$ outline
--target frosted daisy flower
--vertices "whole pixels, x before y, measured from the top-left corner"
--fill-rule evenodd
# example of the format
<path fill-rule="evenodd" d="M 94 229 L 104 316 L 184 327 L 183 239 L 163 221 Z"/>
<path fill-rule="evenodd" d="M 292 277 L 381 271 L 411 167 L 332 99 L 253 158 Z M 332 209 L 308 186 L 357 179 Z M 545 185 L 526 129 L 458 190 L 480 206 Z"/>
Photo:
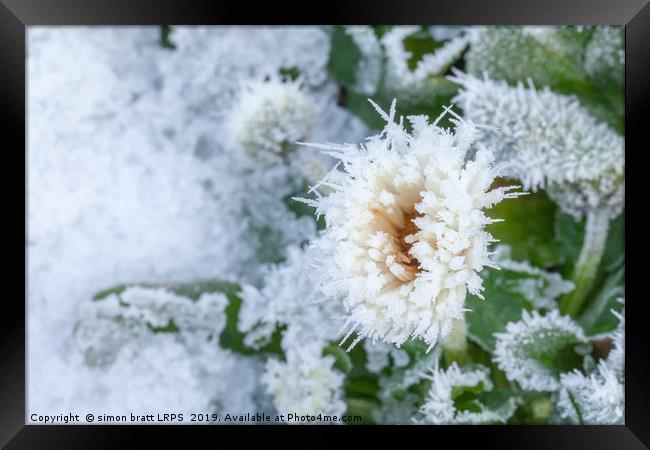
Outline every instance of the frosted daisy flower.
<path fill-rule="evenodd" d="M 478 398 L 470 401 L 473 407 L 460 410 L 456 404 L 454 392 L 461 388 L 480 388 L 479 391 L 492 391 L 493 385 L 489 377 L 489 369 L 482 367 L 475 370 L 461 369 L 454 363 L 445 370 L 434 369 L 426 376 L 432 383 L 425 402 L 420 409 L 420 417 L 415 419 L 415 423 L 430 424 L 470 424 L 505 423 L 514 412 L 516 408 L 516 402 L 514 398 L 510 398 L 496 409 L 487 408 Z"/>
<path fill-rule="evenodd" d="M 313 144 L 341 161 L 343 171 L 335 167 L 321 183 L 335 190 L 326 197 L 315 191 L 316 199 L 300 199 L 316 208 L 316 214 L 326 216 L 326 229 L 313 245 L 321 249 L 322 289 L 329 295 L 340 296 L 349 315 L 342 331 L 347 333 L 342 343 L 355 331 L 359 333 L 351 348 L 364 337 L 401 345 L 410 337 L 423 339 L 431 347 L 450 332 L 453 320 L 463 318 L 466 292 L 481 296 L 482 282 L 479 272 L 486 266 L 495 266 L 489 257 L 488 246 L 493 238 L 483 228 L 494 221 L 482 211 L 504 199 L 517 196 L 512 186 L 489 189 L 499 171 L 492 165 L 491 152 L 479 145 L 474 159 L 466 161 L 466 154 L 476 139 L 477 127 L 451 112 L 456 123 L 455 132 L 437 127 L 437 123 L 450 109 L 431 124 L 425 116 L 409 116 L 413 130 L 410 134 L 404 127 L 402 118 L 395 123 L 395 100 L 388 114 L 372 103 L 387 123 L 383 131 L 360 145 Z"/>
<path fill-rule="evenodd" d="M 502 81 L 494 81 L 486 77 L 480 79 L 456 71 L 451 80 L 461 85 L 462 89 L 456 98 L 470 120 L 492 127 L 484 130 L 483 137 L 494 152 L 497 161 L 506 163 L 507 174 L 521 180 L 525 189 L 546 189 L 565 212 L 577 218 L 594 211 L 605 211 L 610 218 L 614 218 L 622 211 L 624 204 L 624 139 L 607 125 L 595 119 L 575 98 L 554 93 L 547 89 L 539 91 L 532 86 L 525 87 L 522 83 L 513 88 Z"/>
<path fill-rule="evenodd" d="M 309 135 L 317 113 L 317 106 L 304 91 L 299 80 L 293 81 L 273 77 L 268 80 L 251 82 L 243 88 L 231 112 L 228 123 L 229 133 L 234 145 L 252 158 L 268 162 L 278 161 L 294 149 L 296 141 L 303 140 Z"/>
<path fill-rule="evenodd" d="M 270 359 L 267 363 L 261 381 L 267 391 L 272 395 L 274 404 L 279 413 L 285 415 L 287 422 L 291 423 L 302 422 L 301 417 L 322 415 L 339 416 L 345 412 L 346 406 L 342 396 L 344 375 L 333 367 L 335 360 L 332 356 L 320 356 L 320 347 L 304 347 L 291 349 L 286 355 L 286 363 L 275 359 Z M 294 419 L 287 416 L 293 414 Z"/>
<path fill-rule="evenodd" d="M 494 354 L 494 360 L 510 381 L 516 381 L 523 389 L 535 391 L 555 391 L 560 389 L 559 375 L 556 368 L 547 363 L 557 360 L 557 354 L 569 345 L 585 343 L 587 340 L 581 327 L 567 316 L 561 316 L 557 310 L 553 310 L 544 316 L 535 311 L 531 313 L 524 310 L 521 321 L 508 323 L 505 333 L 495 333 L 496 343 Z"/>

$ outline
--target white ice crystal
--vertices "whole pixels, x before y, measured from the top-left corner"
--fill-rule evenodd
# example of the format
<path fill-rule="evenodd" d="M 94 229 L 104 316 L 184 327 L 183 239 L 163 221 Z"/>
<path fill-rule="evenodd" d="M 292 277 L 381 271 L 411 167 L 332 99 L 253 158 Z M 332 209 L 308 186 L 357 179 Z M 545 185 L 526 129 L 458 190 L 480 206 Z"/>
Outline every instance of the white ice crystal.
<path fill-rule="evenodd" d="M 230 136 L 235 146 L 251 157 L 265 161 L 275 161 L 285 156 L 292 151 L 297 141 L 307 138 L 311 130 L 318 108 L 303 89 L 299 81 L 282 80 L 277 77 L 273 77 L 268 80 L 251 82 L 245 86 L 236 101 L 228 123 Z"/>
<path fill-rule="evenodd" d="M 300 347 L 307 342 L 322 349 L 328 342 L 336 339 L 343 313 L 341 306 L 334 302 L 324 301 L 325 297 L 315 288 L 316 282 L 312 277 L 313 251 L 292 247 L 288 250 L 287 262 L 271 267 L 263 280 L 261 289 L 247 284 L 242 286 L 242 305 L 240 310 L 238 328 L 246 334 L 245 343 L 255 349 L 268 343 L 276 327 L 286 327 L 283 333 L 282 345 L 286 352 Z"/>
<path fill-rule="evenodd" d="M 285 421 L 290 423 L 310 422 L 309 417 L 318 417 L 319 414 L 333 416 L 339 416 L 345 412 L 347 406 L 343 400 L 343 374 L 333 367 L 335 361 L 332 356 L 320 356 L 320 348 L 305 345 L 300 348 L 296 348 L 286 353 L 286 362 L 275 359 L 271 359 L 267 361 L 265 372 L 262 377 L 262 383 L 273 398 L 273 402 L 279 414 L 285 415 Z M 294 414 L 291 419 L 288 414 Z"/>
<path fill-rule="evenodd" d="M 575 98 L 554 93 L 547 89 L 537 91 L 532 85 L 527 87 L 520 83 L 515 87 L 508 86 L 505 82 L 491 80 L 486 76 L 482 79 L 457 72 L 450 79 L 463 86 L 455 100 L 463 109 L 468 119 L 492 127 L 484 129 L 484 136 L 494 153 L 497 161 L 506 163 L 507 174 L 521 180 L 525 189 L 545 188 L 564 211 L 578 218 L 591 211 L 606 210 L 612 218 L 619 214 L 624 204 L 624 139 L 607 125 L 596 120 Z"/>
<path fill-rule="evenodd" d="M 417 87 L 430 76 L 440 75 L 458 59 L 467 46 L 468 40 L 462 36 L 454 37 L 432 53 L 425 54 L 412 71 L 407 64 L 412 54 L 404 48 L 404 39 L 419 30 L 419 27 L 412 26 L 404 27 L 395 27 L 385 33 L 380 40 L 385 51 L 386 63 L 386 75 L 391 86 L 399 90 Z"/>
<path fill-rule="evenodd" d="M 595 424 L 624 424 L 624 405 L 625 395 L 623 382 L 618 377 L 615 371 L 604 361 L 599 361 L 596 372 L 586 376 L 577 371 L 563 374 L 561 378 L 562 388 L 559 395 L 557 405 L 562 417 L 569 419 L 572 423 Z"/>
<path fill-rule="evenodd" d="M 521 320 L 517 322 L 511 322 L 507 324 L 505 332 L 495 333 L 496 345 L 493 357 L 500 369 L 504 371 L 509 381 L 516 381 L 523 389 L 535 391 L 555 391 L 561 387 L 558 375 L 554 367 L 549 366 L 546 360 L 569 345 L 575 345 L 586 342 L 586 338 L 581 327 L 567 316 L 561 316 L 557 310 L 552 310 L 544 316 L 535 311 L 531 313 L 523 311 Z"/>
<path fill-rule="evenodd" d="M 613 312 L 620 320 L 618 327 L 611 335 L 613 346 L 606 359 L 599 361 L 595 371 L 587 376 L 577 370 L 562 375 L 560 379 L 562 387 L 558 395 L 557 406 L 560 416 L 574 423 L 593 424 L 623 424 L 625 407 L 625 369 L 624 365 L 625 353 L 625 325 L 624 312 L 620 313 Z"/>
<path fill-rule="evenodd" d="M 476 387 L 482 384 L 482 391 L 492 391 L 493 385 L 489 377 L 489 369 L 484 367 L 473 370 L 461 369 L 454 363 L 445 370 L 433 368 L 427 376 L 431 381 L 431 387 L 415 421 L 422 424 L 470 424 L 505 423 L 514 412 L 516 408 L 516 402 L 514 398 L 510 398 L 502 405 L 495 409 L 488 408 L 477 399 L 475 404 L 481 411 L 463 410 L 458 410 L 455 404 L 453 394 L 454 388 L 470 387 Z"/>
<path fill-rule="evenodd" d="M 482 212 L 503 199 L 516 196 L 509 187 L 489 188 L 497 174 L 488 150 L 480 147 L 473 160 L 466 161 L 465 157 L 477 134 L 475 125 L 458 118 L 455 133 L 428 123 L 425 116 L 409 117 L 414 132 L 407 132 L 402 122 L 395 123 L 395 101 L 389 114 L 377 109 L 388 123 L 383 131 L 360 145 L 320 145 L 331 155 L 341 160 L 344 171 L 334 169 L 321 183 L 336 190 L 325 198 L 318 193 L 315 200 L 302 199 L 316 208 L 316 214 L 326 216 L 327 228 L 314 244 L 324 252 L 320 262 L 323 288 L 330 295 L 342 297 L 348 314 L 346 339 L 356 330 L 359 334 L 356 341 L 366 337 L 400 345 L 410 338 L 422 338 L 432 347 L 438 339 L 448 334 L 453 320 L 463 316 L 466 292 L 481 296 L 482 280 L 478 274 L 484 267 L 493 265 L 489 258 L 488 247 L 492 237 L 483 228 L 493 221 Z"/>

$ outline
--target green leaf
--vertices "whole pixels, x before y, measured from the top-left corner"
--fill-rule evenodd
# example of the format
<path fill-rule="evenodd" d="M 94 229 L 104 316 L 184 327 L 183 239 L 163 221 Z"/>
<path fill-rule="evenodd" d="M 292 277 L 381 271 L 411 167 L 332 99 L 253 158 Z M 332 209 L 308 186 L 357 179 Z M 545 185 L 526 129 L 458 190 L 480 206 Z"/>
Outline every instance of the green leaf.
<path fill-rule="evenodd" d="M 281 77 L 287 78 L 293 81 L 295 81 L 300 75 L 301 74 L 299 69 L 295 66 L 290 66 L 292 67 L 281 67 L 278 72 Z"/>
<path fill-rule="evenodd" d="M 153 326 L 149 324 L 147 324 L 148 328 L 154 333 L 175 333 L 181 330 L 177 327 L 174 322 L 171 318 L 166 326 L 158 327 Z"/>
<path fill-rule="evenodd" d="M 98 292 L 92 299 L 96 301 L 100 301 L 113 294 L 117 295 L 119 300 L 122 293 L 129 287 L 138 286 L 149 288 L 162 288 L 182 297 L 186 297 L 190 301 L 197 301 L 204 293 L 223 293 L 229 300 L 225 310 L 227 320 L 226 325 L 219 338 L 219 346 L 246 355 L 265 353 L 283 354 L 280 344 L 282 328 L 276 329 L 269 344 L 259 350 L 247 347 L 244 343 L 244 334 L 237 329 L 238 315 L 242 300 L 239 295 L 241 289 L 239 284 L 215 279 L 184 283 L 172 283 L 168 284 L 154 283 L 145 283 L 123 284 Z M 172 319 L 164 326 L 154 326 L 147 324 L 150 330 L 155 333 L 179 332 L 179 329 Z"/>
<path fill-rule="evenodd" d="M 353 367 L 353 363 L 351 358 L 349 354 L 342 348 L 338 344 L 334 343 L 326 347 L 323 351 L 323 356 L 331 355 L 335 358 L 335 362 L 334 367 L 346 374 L 351 373 Z"/>
<path fill-rule="evenodd" d="M 362 56 L 361 52 L 350 35 L 346 33 L 344 27 L 335 27 L 331 35 L 331 41 L 330 54 L 327 69 L 328 73 L 337 81 L 346 86 L 354 86 L 356 82 L 356 75 L 358 66 Z"/>
<path fill-rule="evenodd" d="M 486 269 L 484 277 L 484 300 L 472 295 L 467 296 L 467 308 L 471 310 L 467 312 L 465 316 L 468 327 L 468 337 L 488 351 L 493 351 L 495 347 L 495 339 L 493 334 L 504 331 L 507 323 L 519 321 L 523 309 L 531 310 L 531 305 L 520 292 L 513 292 L 510 282 L 521 275 L 505 270 Z"/>
<path fill-rule="evenodd" d="M 344 415 L 361 416 L 362 420 L 361 422 L 348 422 L 352 425 L 369 424 L 373 424 L 375 423 L 372 417 L 372 413 L 378 406 L 378 402 L 366 399 L 356 398 L 347 398 L 347 409 Z"/>
<path fill-rule="evenodd" d="M 444 42 L 436 41 L 427 30 L 421 29 L 416 32 L 406 37 L 403 42 L 404 49 L 412 54 L 408 61 L 408 67 L 411 71 L 415 69 L 418 63 L 425 54 L 432 53 L 436 50 L 444 45 Z"/>
<path fill-rule="evenodd" d="M 170 36 L 173 30 L 170 25 L 164 25 L 160 27 L 160 44 L 162 48 L 168 49 L 172 50 L 176 48 L 176 45 L 171 41 Z"/>
<path fill-rule="evenodd" d="M 114 294 L 119 297 L 128 287 L 133 285 L 121 284 L 114 287 L 109 288 L 98 292 L 91 298 L 94 301 L 102 300 Z"/>
<path fill-rule="evenodd" d="M 276 329 L 269 344 L 258 350 L 247 347 L 244 343 L 245 334 L 240 331 L 237 326 L 238 322 L 238 315 L 242 301 L 239 295 L 239 288 L 236 290 L 229 290 L 223 293 L 228 297 L 229 302 L 226 311 L 227 320 L 226 325 L 219 338 L 219 345 L 223 348 L 229 349 L 238 353 L 246 355 L 265 353 L 270 353 L 284 355 L 280 345 L 282 329 Z"/>
<path fill-rule="evenodd" d="M 527 261 L 536 266 L 543 268 L 548 268 L 554 266 L 561 260 L 554 242 L 554 216 L 557 208 L 544 192 L 535 192 L 515 199 L 503 201 L 496 205 L 489 211 L 488 215 L 493 218 L 503 219 L 503 221 L 491 224 L 486 229 L 502 244 L 507 244 L 511 249 L 511 257 L 516 260 Z M 518 185 L 517 181 L 501 180 L 500 185 Z"/>

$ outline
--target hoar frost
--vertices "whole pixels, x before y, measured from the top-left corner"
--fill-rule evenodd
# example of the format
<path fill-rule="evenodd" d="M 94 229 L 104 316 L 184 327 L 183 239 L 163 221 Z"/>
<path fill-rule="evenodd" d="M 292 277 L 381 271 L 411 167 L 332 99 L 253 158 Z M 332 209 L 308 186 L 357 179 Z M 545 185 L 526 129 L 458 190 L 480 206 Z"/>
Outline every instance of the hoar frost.
<path fill-rule="evenodd" d="M 307 346 L 300 348 L 296 348 L 287 352 L 285 363 L 274 358 L 267 361 L 266 370 L 262 377 L 261 381 L 273 398 L 273 402 L 279 413 L 285 415 L 294 414 L 298 416 L 316 416 L 320 414 L 334 416 L 341 416 L 346 410 L 342 389 L 344 380 L 344 375 L 334 368 L 335 359 L 331 356 L 320 356 L 318 348 Z"/>
<path fill-rule="evenodd" d="M 521 82 L 513 88 L 504 82 L 470 76 L 457 71 L 450 79 L 463 87 L 456 98 L 469 120 L 489 126 L 483 129 L 483 136 L 494 152 L 497 161 L 506 163 L 506 174 L 521 180 L 525 189 L 547 189 L 548 194 L 568 213 L 578 218 L 589 212 L 605 209 L 613 219 L 622 211 L 624 204 L 624 139 L 606 124 L 598 121 L 573 97 L 554 93 L 547 89 L 539 91 L 532 86 L 525 87 Z"/>
<path fill-rule="evenodd" d="M 364 337 L 401 345 L 410 337 L 424 339 L 430 348 L 450 331 L 453 320 L 463 317 L 466 292 L 481 296 L 482 280 L 478 273 L 486 266 L 493 266 L 488 250 L 492 237 L 483 228 L 493 221 L 482 211 L 505 199 L 518 195 L 510 192 L 512 186 L 489 189 L 498 171 L 492 165 L 492 153 L 480 146 L 473 160 L 466 161 L 466 154 L 476 139 L 477 127 L 452 113 L 456 126 L 455 132 L 437 127 L 437 121 L 429 124 L 425 116 L 409 116 L 413 131 L 407 132 L 402 119 L 395 123 L 395 101 L 388 115 L 375 106 L 387 123 L 383 131 L 360 145 L 316 145 L 342 162 L 343 170 L 333 169 L 321 183 L 335 190 L 325 198 L 316 191 L 316 199 L 302 199 L 316 208 L 316 214 L 325 216 L 328 227 L 314 245 L 322 250 L 323 289 L 328 294 L 342 297 L 349 316 L 344 328 L 347 333 L 342 342 L 357 330 L 358 336 L 350 347 Z"/>
<path fill-rule="evenodd" d="M 577 370 L 562 375 L 560 381 L 562 388 L 559 393 L 557 404 L 558 411 L 562 417 L 576 424 L 623 424 L 625 407 L 625 368 L 624 364 L 625 348 L 625 326 L 624 313 L 620 314 L 612 311 L 620 320 L 618 327 L 611 335 L 613 346 L 606 359 L 599 361 L 596 370 L 586 376 Z"/>
<path fill-rule="evenodd" d="M 554 391 L 560 389 L 560 383 L 558 377 L 553 368 L 543 363 L 568 345 L 575 345 L 586 342 L 586 338 L 581 327 L 567 316 L 561 316 L 556 309 L 543 316 L 534 310 L 531 314 L 524 310 L 521 321 L 508 323 L 505 332 L 495 334 L 496 340 L 496 347 L 494 353 L 494 360 L 510 381 L 516 381 L 524 389 L 535 391 Z"/>
<path fill-rule="evenodd" d="M 236 147 L 255 159 L 266 161 L 274 161 L 285 156 L 294 149 L 295 142 L 307 138 L 310 132 L 317 113 L 317 106 L 304 91 L 299 81 L 284 80 L 274 77 L 268 80 L 252 82 L 245 86 L 235 104 L 229 120 L 229 128 L 231 137 Z"/>
<path fill-rule="evenodd" d="M 505 423 L 514 412 L 516 408 L 515 398 L 510 398 L 496 409 L 489 409 L 478 400 L 474 402 L 474 410 L 461 410 L 455 405 L 454 390 L 460 388 L 476 388 L 483 391 L 490 391 L 494 387 L 489 377 L 489 370 L 486 366 L 474 369 L 460 368 L 454 363 L 445 370 L 434 368 L 426 376 L 431 382 L 431 386 L 424 404 L 420 409 L 420 418 L 415 422 L 425 424 L 472 424 L 495 423 Z"/>

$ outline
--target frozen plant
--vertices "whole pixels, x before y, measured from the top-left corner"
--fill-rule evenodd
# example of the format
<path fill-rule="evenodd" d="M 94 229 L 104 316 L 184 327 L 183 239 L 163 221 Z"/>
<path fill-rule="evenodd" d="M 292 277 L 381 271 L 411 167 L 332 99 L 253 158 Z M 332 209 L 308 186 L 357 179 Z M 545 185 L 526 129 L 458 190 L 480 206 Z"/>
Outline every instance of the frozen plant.
<path fill-rule="evenodd" d="M 286 362 L 275 359 L 268 360 L 261 381 L 273 398 L 273 402 L 279 414 L 284 415 L 287 423 L 299 423 L 301 416 L 316 416 L 320 415 L 339 416 L 345 412 L 347 406 L 343 400 L 343 374 L 334 368 L 335 359 L 331 356 L 321 356 L 319 348 L 307 345 L 298 348 L 294 348 L 286 353 Z M 289 420 L 288 414 L 293 414 L 296 418 Z"/>
<path fill-rule="evenodd" d="M 489 189 L 498 172 L 487 149 L 480 146 L 473 160 L 466 160 L 466 154 L 478 136 L 476 126 L 451 112 L 457 125 L 455 132 L 437 127 L 442 115 L 431 124 L 425 115 L 408 117 L 414 131 L 408 132 L 401 120 L 395 123 L 395 101 L 388 114 L 374 105 L 387 123 L 383 131 L 359 145 L 313 144 L 341 161 L 343 170 L 333 169 L 321 183 L 335 190 L 326 197 L 316 192 L 316 199 L 301 199 L 316 208 L 316 214 L 326 216 L 326 229 L 313 244 L 323 251 L 321 262 L 322 285 L 325 292 L 335 297 L 341 296 L 349 316 L 344 327 L 348 331 L 342 342 L 357 330 L 358 336 L 349 348 L 365 337 L 400 345 L 410 338 L 422 338 L 431 347 L 450 332 L 454 320 L 462 320 L 466 292 L 481 296 L 482 280 L 478 273 L 486 266 L 493 266 L 488 249 L 492 236 L 483 228 L 493 221 L 482 212 L 503 199 L 516 197 L 512 186 Z"/>
<path fill-rule="evenodd" d="M 422 424 L 471 424 L 504 423 L 511 417 L 516 408 L 516 400 L 512 396 L 496 408 L 490 408 L 481 401 L 480 393 L 493 390 L 493 384 L 489 377 L 489 371 L 488 367 L 468 368 L 460 368 L 454 363 L 445 370 L 437 368 L 432 369 L 426 376 L 431 382 L 431 387 L 415 421 Z"/>
<path fill-rule="evenodd" d="M 265 161 L 276 161 L 288 155 L 295 147 L 295 143 L 308 137 L 317 113 L 317 107 L 313 100 L 305 93 L 300 80 L 294 81 L 273 77 L 267 80 L 251 82 L 244 86 L 231 112 L 228 124 L 230 136 L 235 146 L 254 159 Z"/>
<path fill-rule="evenodd" d="M 273 333 L 278 327 L 287 327 L 283 332 L 282 347 L 286 351 L 301 347 L 305 341 L 322 349 L 332 340 L 336 338 L 337 332 L 341 325 L 340 319 L 343 314 L 341 306 L 334 302 L 324 301 L 325 297 L 318 289 L 314 289 L 315 281 L 312 275 L 314 260 L 313 251 L 290 246 L 287 252 L 288 256 L 285 262 L 270 267 L 262 282 L 263 286 L 259 288 L 246 284 L 242 286 L 242 304 L 239 316 L 238 328 L 246 334 L 245 344 L 253 348 L 258 348 L 269 343 Z"/>
<path fill-rule="evenodd" d="M 557 310 L 552 310 L 544 316 L 535 311 L 531 313 L 524 310 L 521 321 L 508 323 L 505 332 L 495 334 L 496 340 L 496 347 L 494 351 L 494 360 L 510 381 L 515 381 L 524 389 L 534 391 L 555 391 L 561 388 L 559 376 L 563 368 L 559 366 L 560 357 L 562 352 L 571 352 L 576 345 L 588 342 L 581 327 L 567 316 L 560 316 Z"/>
<path fill-rule="evenodd" d="M 485 140 L 493 151 L 497 161 L 506 163 L 506 174 L 521 180 L 525 189 L 547 189 L 564 211 L 578 218 L 586 214 L 604 210 L 610 218 L 616 217 L 623 209 L 624 139 L 607 125 L 596 120 L 575 98 L 554 93 L 547 89 L 539 90 L 522 84 L 512 87 L 503 82 L 486 78 L 478 78 L 458 72 L 451 79 L 463 87 L 456 98 L 469 120 L 488 126 L 482 130 Z"/>
<path fill-rule="evenodd" d="M 573 275 L 575 290 L 562 301 L 561 308 L 563 312 L 575 317 L 591 287 L 603 253 L 610 221 L 621 213 L 624 207 L 624 139 L 608 125 L 595 119 L 574 97 L 557 94 L 547 89 L 537 91 L 533 85 L 526 87 L 520 83 L 513 88 L 502 81 L 494 81 L 487 77 L 479 78 L 457 72 L 451 79 L 463 86 L 456 98 L 470 120 L 492 127 L 484 129 L 484 137 L 494 151 L 496 160 L 506 164 L 506 173 L 522 181 L 524 188 L 545 189 L 551 198 L 567 213 L 578 219 L 587 216 L 586 230 L 582 250 Z"/>
<path fill-rule="evenodd" d="M 535 309 L 553 309 L 557 307 L 556 299 L 562 295 L 571 292 L 574 288 L 573 282 L 564 280 L 560 274 L 546 271 L 532 265 L 526 261 L 516 261 L 511 258 L 509 246 L 499 245 L 495 248 L 495 260 L 501 269 L 511 271 L 521 276 L 507 282 L 512 291 L 519 293 L 532 304 Z"/>
<path fill-rule="evenodd" d="M 355 88 L 358 92 L 369 95 L 375 92 L 381 82 L 383 66 L 382 61 L 382 46 L 373 26 L 346 26 L 345 33 L 349 35 L 359 49 L 362 55 L 359 65 L 356 71 L 356 81 Z"/>
<path fill-rule="evenodd" d="M 562 388 L 558 396 L 557 407 L 561 416 L 573 423 L 580 424 L 624 424 L 625 396 L 624 384 L 625 380 L 624 360 L 625 352 L 625 326 L 624 313 L 611 312 L 620 319 L 618 327 L 611 335 L 613 346 L 606 359 L 600 360 L 596 368 L 592 373 L 585 375 L 577 370 L 561 375 L 561 381 Z"/>
<path fill-rule="evenodd" d="M 110 364 L 122 347 L 131 340 L 158 331 L 177 331 L 186 336 L 198 333 L 202 336 L 218 336 L 226 324 L 225 310 L 228 300 L 223 293 L 204 293 L 196 300 L 178 295 L 162 287 L 156 288 L 133 286 L 110 293 L 106 297 L 82 304 L 80 318 L 75 328 L 76 339 L 85 356 L 86 361 L 90 366 Z"/>
<path fill-rule="evenodd" d="M 391 86 L 398 90 L 406 90 L 420 87 L 425 80 L 430 77 L 443 74 L 460 56 L 467 46 L 467 39 L 461 35 L 456 35 L 433 52 L 425 54 L 412 71 L 409 67 L 408 63 L 411 53 L 405 49 L 404 44 L 405 38 L 417 32 L 420 27 L 410 26 L 408 27 L 394 27 L 382 36 L 381 41 L 386 57 L 386 75 Z"/>
<path fill-rule="evenodd" d="M 617 378 L 616 373 L 602 360 L 598 365 L 596 372 L 586 376 L 577 371 L 565 374 L 561 377 L 562 389 L 557 403 L 561 416 L 577 424 L 624 424 L 624 401 L 625 395 L 623 383 Z"/>

